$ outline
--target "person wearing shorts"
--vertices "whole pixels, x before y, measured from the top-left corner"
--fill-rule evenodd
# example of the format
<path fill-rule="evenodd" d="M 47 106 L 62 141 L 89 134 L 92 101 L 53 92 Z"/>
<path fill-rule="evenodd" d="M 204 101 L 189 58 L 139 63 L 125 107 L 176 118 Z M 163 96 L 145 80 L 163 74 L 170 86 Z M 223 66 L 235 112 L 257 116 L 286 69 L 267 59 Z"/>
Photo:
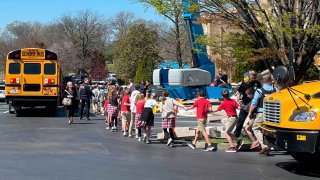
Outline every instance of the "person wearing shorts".
<path fill-rule="evenodd" d="M 211 144 L 209 137 L 205 129 L 205 127 L 207 119 L 207 110 L 212 111 L 212 107 L 210 103 L 204 96 L 204 92 L 200 91 L 198 93 L 198 98 L 191 107 L 186 107 L 183 109 L 188 110 L 195 108 L 196 106 L 196 115 L 198 122 L 198 126 L 196 130 L 195 137 L 194 141 L 192 143 L 188 143 L 188 145 L 191 149 L 195 149 L 195 145 L 198 139 L 200 132 L 203 135 L 208 145 L 205 151 L 213 151 L 214 149 L 214 148 Z"/>
<path fill-rule="evenodd" d="M 121 106 L 121 113 L 122 125 L 124 129 L 123 136 L 127 136 L 128 134 L 129 126 L 131 119 L 130 102 L 129 90 L 127 88 L 124 92 L 122 99 Z"/>
<path fill-rule="evenodd" d="M 245 121 L 243 127 L 244 125 L 244 130 L 246 133 L 246 134 L 252 143 L 250 149 L 254 149 L 260 146 L 259 141 L 257 141 L 255 137 L 252 129 L 254 121 L 256 114 L 257 113 L 254 113 L 254 117 L 247 116 L 247 117 Z M 250 100 L 249 107 L 250 107 L 251 106 L 251 102 L 254 96 L 255 90 L 252 88 L 250 88 L 246 90 L 246 94 L 247 96 Z M 248 109 L 249 112 L 249 108 Z"/>
<path fill-rule="evenodd" d="M 228 117 L 226 123 L 226 136 L 230 147 L 225 151 L 228 152 L 237 152 L 237 150 L 239 150 L 243 144 L 243 141 L 240 139 L 237 144 L 237 146 L 235 146 L 232 141 L 237 139 L 235 135 L 233 133 L 233 129 L 235 128 L 238 119 L 236 111 L 239 107 L 239 105 L 234 99 L 230 99 L 229 97 L 229 93 L 227 90 L 223 90 L 222 93 L 222 95 L 224 99 L 216 110 L 212 112 L 215 112 L 223 110 L 225 111 Z"/>

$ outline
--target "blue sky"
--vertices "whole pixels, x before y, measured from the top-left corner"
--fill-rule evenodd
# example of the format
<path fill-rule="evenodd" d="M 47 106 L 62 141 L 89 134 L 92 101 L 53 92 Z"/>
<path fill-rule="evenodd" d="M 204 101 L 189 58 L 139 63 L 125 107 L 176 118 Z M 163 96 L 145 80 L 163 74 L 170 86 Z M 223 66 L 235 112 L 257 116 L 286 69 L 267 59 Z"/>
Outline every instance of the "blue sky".
<path fill-rule="evenodd" d="M 1 2 L 0 30 L 3 30 L 6 25 L 16 20 L 26 22 L 38 22 L 46 24 L 58 19 L 62 16 L 68 13 L 76 13 L 82 10 L 88 9 L 101 15 L 107 17 L 113 16 L 122 11 L 127 12 L 133 12 L 136 18 L 140 18 L 150 20 L 157 22 L 161 22 L 166 20 L 162 16 L 158 15 L 152 7 L 147 8 L 143 5 L 132 0 L 5 0 Z"/>

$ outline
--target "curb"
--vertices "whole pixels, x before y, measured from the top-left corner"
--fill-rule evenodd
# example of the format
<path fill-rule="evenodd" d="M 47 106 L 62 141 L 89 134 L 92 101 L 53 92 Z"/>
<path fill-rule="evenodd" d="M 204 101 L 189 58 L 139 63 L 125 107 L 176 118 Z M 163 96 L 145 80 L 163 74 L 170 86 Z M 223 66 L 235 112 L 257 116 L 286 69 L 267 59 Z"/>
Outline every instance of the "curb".
<path fill-rule="evenodd" d="M 229 148 L 229 144 L 227 143 L 213 143 L 212 145 L 214 146 L 217 151 L 224 151 L 228 149 Z M 243 145 L 239 151 L 255 151 L 251 149 L 250 148 L 251 144 L 243 144 Z M 207 145 L 205 142 L 197 142 L 196 147 L 198 149 L 203 149 L 208 146 Z"/>

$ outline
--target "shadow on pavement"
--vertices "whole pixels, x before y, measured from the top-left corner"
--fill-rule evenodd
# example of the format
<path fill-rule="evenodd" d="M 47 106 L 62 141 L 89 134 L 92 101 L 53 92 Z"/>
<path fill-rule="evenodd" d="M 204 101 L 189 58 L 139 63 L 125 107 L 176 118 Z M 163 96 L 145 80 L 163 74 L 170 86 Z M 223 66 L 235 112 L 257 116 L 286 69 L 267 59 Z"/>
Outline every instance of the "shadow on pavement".
<path fill-rule="evenodd" d="M 56 112 L 52 112 L 47 109 L 43 108 L 24 108 L 21 114 L 16 114 L 16 117 L 56 117 L 58 118 L 62 117 L 66 117 L 66 113 L 64 108 L 60 107 L 59 107 Z"/>
<path fill-rule="evenodd" d="M 315 164 L 308 164 L 300 163 L 295 161 L 293 162 L 285 162 L 277 163 L 276 166 L 281 168 L 285 170 L 294 174 L 302 175 L 304 176 L 320 178 L 320 166 Z"/>

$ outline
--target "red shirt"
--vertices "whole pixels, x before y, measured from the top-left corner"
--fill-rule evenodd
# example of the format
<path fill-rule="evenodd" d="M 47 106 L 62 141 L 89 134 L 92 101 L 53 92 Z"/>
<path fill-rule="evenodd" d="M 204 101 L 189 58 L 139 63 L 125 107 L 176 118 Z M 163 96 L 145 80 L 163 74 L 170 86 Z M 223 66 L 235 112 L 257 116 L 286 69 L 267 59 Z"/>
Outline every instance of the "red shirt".
<path fill-rule="evenodd" d="M 130 105 L 124 105 L 124 103 L 130 104 L 130 100 L 128 99 L 130 99 L 129 95 L 125 95 L 122 99 L 121 106 L 121 111 L 124 112 L 130 112 Z"/>
<path fill-rule="evenodd" d="M 224 100 L 220 105 L 217 110 L 219 111 L 224 110 L 229 117 L 232 116 L 237 116 L 237 114 L 236 110 L 239 106 L 239 104 L 233 99 L 224 99 Z"/>
<path fill-rule="evenodd" d="M 104 105 L 105 108 L 107 108 L 109 103 L 108 100 L 105 100 Z"/>
<path fill-rule="evenodd" d="M 142 101 L 137 102 L 136 107 L 136 113 L 141 114 L 145 104 L 145 101 L 144 100 Z"/>
<path fill-rule="evenodd" d="M 207 112 L 208 108 L 212 107 L 209 101 L 203 97 L 201 97 L 195 101 L 192 107 L 192 108 L 197 107 L 196 111 L 196 115 L 197 119 L 206 119 L 207 117 Z"/>

